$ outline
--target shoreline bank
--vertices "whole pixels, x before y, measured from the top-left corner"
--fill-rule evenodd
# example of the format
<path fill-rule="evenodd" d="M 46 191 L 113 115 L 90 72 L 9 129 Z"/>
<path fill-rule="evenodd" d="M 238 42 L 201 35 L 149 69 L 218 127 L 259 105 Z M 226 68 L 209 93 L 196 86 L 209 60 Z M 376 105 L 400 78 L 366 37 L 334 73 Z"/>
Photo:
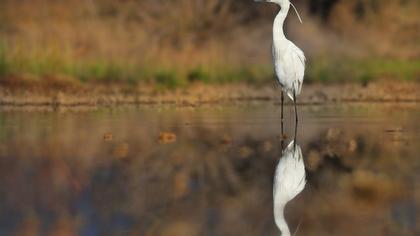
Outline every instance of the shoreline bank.
<path fill-rule="evenodd" d="M 91 107 L 133 105 L 159 105 L 170 104 L 178 106 L 198 106 L 208 104 L 223 104 L 237 102 L 270 101 L 280 102 L 280 89 L 273 85 L 257 86 L 245 85 L 193 85 L 187 88 L 172 90 L 159 90 L 149 87 L 129 87 L 119 86 L 89 85 L 77 90 L 53 89 L 46 90 L 10 88 L 0 86 L 0 107 L 29 107 L 33 106 L 38 107 L 42 106 L 53 107 Z M 329 85 L 321 84 L 306 84 L 303 89 L 297 103 L 304 105 L 317 104 L 363 102 L 380 103 L 419 103 L 420 98 L 417 94 L 420 88 L 420 84 L 413 82 L 375 82 L 364 86 L 360 84 L 346 84 L 342 85 L 336 84 Z M 286 99 L 286 103 L 290 103 L 290 99 Z"/>

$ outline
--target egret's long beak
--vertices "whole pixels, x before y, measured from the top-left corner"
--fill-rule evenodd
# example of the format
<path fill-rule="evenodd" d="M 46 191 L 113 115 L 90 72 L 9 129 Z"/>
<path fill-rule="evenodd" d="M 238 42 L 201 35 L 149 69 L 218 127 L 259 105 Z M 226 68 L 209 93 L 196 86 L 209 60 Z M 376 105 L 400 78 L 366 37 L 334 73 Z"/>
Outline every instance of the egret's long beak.
<path fill-rule="evenodd" d="M 303 23 L 303 22 L 301 18 L 299 13 L 298 13 L 297 9 L 291 1 L 289 0 L 289 2 L 293 8 L 298 17 L 299 20 L 302 25 Z M 254 0 L 254 2 L 271 2 L 271 0 Z"/>
<path fill-rule="evenodd" d="M 289 1 L 291 5 L 296 13 L 301 24 L 303 24 L 303 22 L 300 16 L 300 15 L 297 10 L 293 3 L 292 3 Z"/>

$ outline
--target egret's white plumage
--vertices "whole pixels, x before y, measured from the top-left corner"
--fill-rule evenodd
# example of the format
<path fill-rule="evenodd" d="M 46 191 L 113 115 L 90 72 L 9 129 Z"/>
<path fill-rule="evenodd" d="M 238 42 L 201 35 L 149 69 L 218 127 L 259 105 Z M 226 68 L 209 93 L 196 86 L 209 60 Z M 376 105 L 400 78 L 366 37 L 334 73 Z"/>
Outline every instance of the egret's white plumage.
<path fill-rule="evenodd" d="M 280 230 L 283 236 L 290 236 L 290 231 L 284 216 L 284 209 L 287 203 L 297 196 L 304 188 L 306 184 L 306 177 L 305 168 L 303 160 L 301 148 L 292 141 L 283 152 L 283 153 L 276 168 L 273 187 L 274 211 L 275 223 Z"/>
<path fill-rule="evenodd" d="M 306 59 L 302 50 L 298 48 L 295 44 L 286 38 L 283 29 L 284 22 L 287 16 L 291 4 L 293 6 L 301 21 L 300 17 L 292 3 L 288 0 L 255 0 L 261 2 L 263 1 L 268 2 L 272 2 L 278 4 L 281 8 L 274 21 L 273 28 L 273 47 L 272 49 L 274 66 L 277 78 L 284 92 L 294 101 L 296 96 L 300 94 L 304 78 L 305 64 Z"/>

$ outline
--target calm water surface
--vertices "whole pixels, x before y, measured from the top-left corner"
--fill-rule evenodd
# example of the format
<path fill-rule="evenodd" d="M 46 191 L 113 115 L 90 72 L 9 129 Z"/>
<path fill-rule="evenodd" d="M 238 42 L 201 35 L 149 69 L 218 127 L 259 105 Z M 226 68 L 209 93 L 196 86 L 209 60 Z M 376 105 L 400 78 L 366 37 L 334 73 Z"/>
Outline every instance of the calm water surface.
<path fill-rule="evenodd" d="M 275 172 L 281 158 L 287 160 L 282 149 L 279 107 L 267 102 L 250 105 L 231 105 L 194 108 L 156 107 L 105 109 L 90 111 L 19 111 L 1 110 L 0 115 L 0 235 L 233 235 L 281 235 L 274 218 L 273 183 Z M 285 206 L 284 215 L 292 234 L 301 235 L 419 235 L 420 185 L 419 132 L 420 108 L 415 104 L 352 104 L 354 105 L 300 106 L 300 120 L 297 130 L 296 144 L 303 152 L 293 160 L 302 159 L 307 182 L 303 190 Z M 286 107 L 284 149 L 294 137 L 293 107 Z"/>

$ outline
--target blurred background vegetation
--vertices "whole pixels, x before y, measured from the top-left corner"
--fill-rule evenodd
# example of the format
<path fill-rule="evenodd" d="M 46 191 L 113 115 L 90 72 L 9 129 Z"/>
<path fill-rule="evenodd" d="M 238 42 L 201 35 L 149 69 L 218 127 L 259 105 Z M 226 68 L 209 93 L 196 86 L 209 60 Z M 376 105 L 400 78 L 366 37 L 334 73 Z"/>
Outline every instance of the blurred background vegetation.
<path fill-rule="evenodd" d="M 274 76 L 271 59 L 272 20 L 278 9 L 274 4 L 260 4 L 248 0 L 48 0 L 0 0 L 0 86 L 41 84 L 56 85 L 98 83 L 146 84 L 174 88 L 195 82 L 216 84 L 238 82 L 261 84 L 272 80 Z M 296 16 L 291 10 L 286 27 L 288 37 L 304 50 L 308 57 L 307 82 L 366 82 L 379 79 L 420 81 L 420 22 L 417 17 L 420 12 L 420 0 L 294 0 L 304 19 L 304 25 L 299 24 Z"/>

